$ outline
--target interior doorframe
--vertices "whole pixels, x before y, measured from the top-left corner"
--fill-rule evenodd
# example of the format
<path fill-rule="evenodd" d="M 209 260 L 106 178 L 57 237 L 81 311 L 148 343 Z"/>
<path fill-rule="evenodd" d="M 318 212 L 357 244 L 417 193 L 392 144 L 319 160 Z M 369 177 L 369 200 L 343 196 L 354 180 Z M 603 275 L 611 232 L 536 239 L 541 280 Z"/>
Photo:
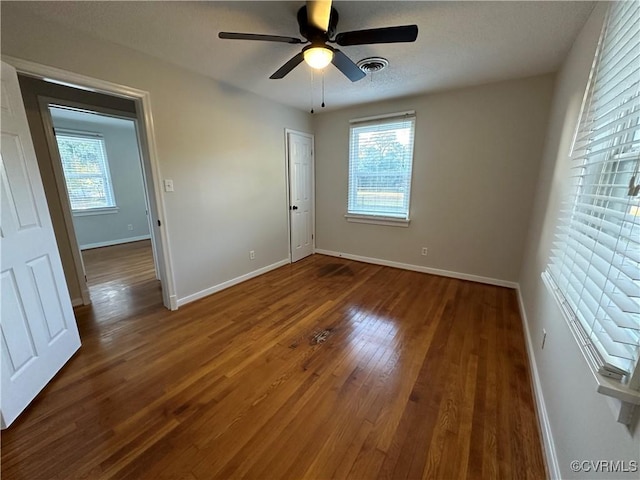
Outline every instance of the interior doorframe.
<path fill-rule="evenodd" d="M 285 161 L 286 195 L 287 232 L 288 244 L 288 257 L 289 263 L 292 263 L 291 215 L 290 213 L 291 199 L 290 157 L 289 144 L 289 134 L 295 134 L 307 137 L 311 140 L 311 158 L 312 166 L 311 170 L 312 174 L 311 189 L 311 204 L 312 226 L 312 253 L 314 254 L 316 250 L 316 236 L 315 232 L 316 228 L 315 221 L 316 221 L 315 202 L 315 138 L 313 134 L 292 129 L 285 128 Z"/>
<path fill-rule="evenodd" d="M 55 136 L 55 128 L 49 108 L 55 106 L 66 107 L 94 113 L 99 115 L 130 120 L 134 122 L 143 178 L 143 186 L 147 218 L 153 250 L 153 255 L 156 278 L 160 280 L 155 234 L 151 217 L 151 210 L 149 198 L 151 192 L 146 180 L 145 166 L 143 161 L 141 139 L 138 132 L 139 128 L 137 115 L 132 113 L 84 103 L 52 97 L 38 95 L 38 101 L 41 116 L 45 130 L 45 134 L 52 163 L 53 171 L 63 212 L 64 220 L 70 242 L 75 265 L 76 275 L 81 288 L 83 304 L 86 305 L 90 304 L 90 293 L 87 285 L 86 274 L 81 248 L 78 242 L 73 219 L 73 212 L 71 206 L 65 178 Z"/>
<path fill-rule="evenodd" d="M 134 101 L 140 125 L 139 132 L 142 161 L 145 168 L 145 181 L 148 174 L 151 178 L 150 185 L 153 189 L 149 193 L 151 219 L 157 219 L 157 229 L 156 242 L 160 250 L 158 257 L 158 273 L 162 286 L 163 305 L 170 310 L 178 310 L 177 300 L 168 233 L 166 219 L 166 209 L 162 195 L 160 170 L 159 166 L 150 98 L 149 92 L 53 67 L 14 57 L 2 55 L 2 60 L 14 67 L 18 73 L 48 81 L 54 81 L 73 88 L 77 88 L 96 92 L 127 99 Z"/>

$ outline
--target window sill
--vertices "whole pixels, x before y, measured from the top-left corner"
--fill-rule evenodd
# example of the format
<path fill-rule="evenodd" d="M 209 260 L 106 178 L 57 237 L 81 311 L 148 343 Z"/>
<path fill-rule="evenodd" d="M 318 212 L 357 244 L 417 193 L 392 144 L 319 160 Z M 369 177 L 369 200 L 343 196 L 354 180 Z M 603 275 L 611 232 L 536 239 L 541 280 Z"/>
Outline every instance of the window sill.
<path fill-rule="evenodd" d="M 401 227 L 405 227 L 405 228 L 409 226 L 410 220 L 402 218 L 381 216 L 367 215 L 349 214 L 345 214 L 345 217 L 348 222 L 355 223 L 373 224 L 378 225 Z"/>
<path fill-rule="evenodd" d="M 551 278 L 547 272 L 543 272 L 541 276 L 544 284 L 556 302 L 562 315 L 568 326 L 579 348 L 583 355 L 590 370 L 594 377 L 596 385 L 596 391 L 603 395 L 614 398 L 620 401 L 620 407 L 617 413 L 617 421 L 624 424 L 629 425 L 633 418 L 637 405 L 640 405 L 640 392 L 621 382 L 607 377 L 598 372 L 598 367 L 592 359 L 592 355 L 580 337 L 573 320 L 568 310 L 569 307 L 563 301 L 558 291 L 555 281 Z"/>
<path fill-rule="evenodd" d="M 89 216 L 110 214 L 114 214 L 119 213 L 119 207 L 107 207 L 105 208 L 97 208 L 82 210 L 75 210 L 71 212 L 74 217 Z"/>

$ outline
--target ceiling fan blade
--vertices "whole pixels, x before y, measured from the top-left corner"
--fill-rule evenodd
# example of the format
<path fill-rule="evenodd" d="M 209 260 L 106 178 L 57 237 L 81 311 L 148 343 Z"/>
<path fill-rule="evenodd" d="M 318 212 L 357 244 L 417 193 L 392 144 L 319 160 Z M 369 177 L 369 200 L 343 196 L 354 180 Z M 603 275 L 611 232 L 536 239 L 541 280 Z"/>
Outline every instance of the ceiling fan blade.
<path fill-rule="evenodd" d="M 327 32 L 329 28 L 332 0 L 309 0 L 306 2 L 307 8 L 307 18 L 308 24 L 314 26 L 323 32 Z"/>
<path fill-rule="evenodd" d="M 418 29 L 417 25 L 406 25 L 404 26 L 389 27 L 346 32 L 341 33 L 336 36 L 335 41 L 338 45 L 345 46 L 370 44 L 389 43 L 412 42 L 416 40 L 418 33 Z"/>
<path fill-rule="evenodd" d="M 302 51 L 292 58 L 281 67 L 274 73 L 268 78 L 272 79 L 280 79 L 284 77 L 303 61 L 304 57 Z"/>
<path fill-rule="evenodd" d="M 332 63 L 346 76 L 353 82 L 360 80 L 366 76 L 365 72 L 360 69 L 352 60 L 341 51 L 336 49 L 333 56 Z"/>
<path fill-rule="evenodd" d="M 304 42 L 298 38 L 292 37 L 282 36 L 268 35 L 256 34 L 242 33 L 224 32 L 220 32 L 218 35 L 219 38 L 224 39 L 247 40 L 267 41 L 272 42 L 279 42 L 293 44 L 300 44 Z"/>

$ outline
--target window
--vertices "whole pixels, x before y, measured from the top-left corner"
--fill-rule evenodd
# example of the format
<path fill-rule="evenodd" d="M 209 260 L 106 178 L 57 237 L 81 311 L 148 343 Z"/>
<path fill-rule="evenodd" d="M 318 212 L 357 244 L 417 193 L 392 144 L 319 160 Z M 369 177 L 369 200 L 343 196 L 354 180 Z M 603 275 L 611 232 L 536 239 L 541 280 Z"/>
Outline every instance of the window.
<path fill-rule="evenodd" d="M 347 220 L 376 219 L 407 224 L 409 219 L 409 209 L 415 122 L 414 111 L 380 117 L 355 120 L 351 121 L 350 136 L 348 202 Z"/>
<path fill-rule="evenodd" d="M 600 384 L 598 391 L 622 398 L 611 392 L 621 385 L 637 391 L 640 382 L 638 364 L 640 337 L 640 198 L 637 185 L 640 181 L 640 2 L 612 2 L 594 63 L 571 153 L 572 169 L 572 191 L 560 219 L 549 265 L 543 277 L 560 303 L 571 328 Z"/>
<path fill-rule="evenodd" d="M 110 176 L 104 140 L 102 136 L 94 133 L 65 131 L 56 129 L 56 137 L 71 206 L 73 212 L 97 209 L 116 208 Z"/>

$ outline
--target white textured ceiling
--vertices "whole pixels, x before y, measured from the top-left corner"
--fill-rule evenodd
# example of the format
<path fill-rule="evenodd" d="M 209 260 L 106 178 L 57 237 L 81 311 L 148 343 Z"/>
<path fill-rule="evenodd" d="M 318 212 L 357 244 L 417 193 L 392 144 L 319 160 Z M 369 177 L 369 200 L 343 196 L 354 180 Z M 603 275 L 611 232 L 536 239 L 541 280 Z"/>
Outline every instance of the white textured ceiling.
<path fill-rule="evenodd" d="M 50 113 L 55 127 L 57 121 L 63 121 L 67 120 L 77 122 L 82 122 L 86 124 L 102 125 L 125 128 L 134 128 L 133 120 L 105 115 L 57 107 L 50 107 Z"/>
<path fill-rule="evenodd" d="M 331 65 L 325 72 L 325 96 L 328 109 L 361 103 L 551 72 L 558 68 L 593 7 L 591 2 L 542 1 L 526 2 L 475 2 L 335 1 L 334 6 L 340 14 L 337 32 L 416 23 L 420 29 L 416 43 L 341 47 L 354 62 L 369 56 L 382 56 L 389 60 L 389 68 L 353 84 Z M 295 13 L 304 2 L 263 1 L 201 2 L 11 2 L 2 1 L 2 15 L 27 11 L 111 42 L 120 44 L 293 107 L 309 110 L 313 93 L 316 111 L 319 111 L 321 84 L 319 74 L 312 85 L 310 69 L 303 63 L 282 80 L 269 80 L 269 76 L 301 49 L 301 45 L 217 39 L 219 31 L 299 36 Z"/>

